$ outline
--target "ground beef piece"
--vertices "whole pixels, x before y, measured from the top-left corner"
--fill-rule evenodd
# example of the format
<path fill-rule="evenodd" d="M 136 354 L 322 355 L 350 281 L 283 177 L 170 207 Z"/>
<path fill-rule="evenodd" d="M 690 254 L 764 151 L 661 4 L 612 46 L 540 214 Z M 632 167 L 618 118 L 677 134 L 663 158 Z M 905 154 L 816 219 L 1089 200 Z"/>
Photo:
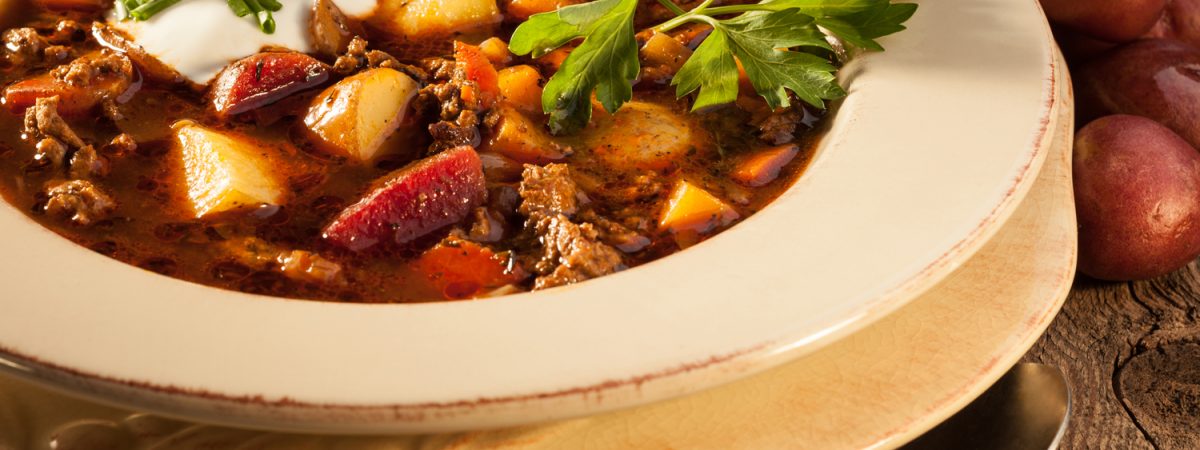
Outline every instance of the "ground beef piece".
<path fill-rule="evenodd" d="M 540 276 L 535 281 L 533 289 L 537 290 L 566 285 L 614 273 L 625 268 L 620 252 L 610 246 L 599 242 L 599 234 L 591 224 L 578 225 L 562 214 L 544 215 L 536 212 L 529 220 L 532 229 L 538 235 L 543 246 L 543 251 L 540 258 L 534 265 L 535 270 Z"/>
<path fill-rule="evenodd" d="M 51 46 L 47 39 L 39 34 L 35 29 L 26 27 L 6 30 L 0 38 L 3 40 L 8 60 L 14 65 L 26 65 L 41 63 L 46 48 Z"/>
<path fill-rule="evenodd" d="M 107 50 L 96 55 L 87 55 L 76 59 L 70 63 L 56 68 L 50 71 L 51 76 L 71 86 L 84 87 L 91 85 L 94 81 L 101 77 L 123 77 L 126 81 L 116 84 L 122 91 L 131 81 L 134 74 L 132 60 L 122 55 Z M 114 97 L 122 92 L 106 92 L 107 96 Z"/>
<path fill-rule="evenodd" d="M 535 290 L 569 284 L 612 273 L 625 268 L 620 251 L 600 241 L 600 234 L 593 224 L 572 222 L 571 217 L 579 211 L 581 204 L 581 194 L 571 177 L 569 167 L 564 164 L 551 164 L 544 167 L 527 165 L 518 191 L 523 201 L 517 211 L 528 218 L 525 223 L 526 231 L 536 237 L 536 241 L 540 247 L 540 255 L 532 265 L 540 277 L 535 280 Z"/>
<path fill-rule="evenodd" d="M 776 145 L 783 145 L 794 141 L 797 128 L 802 118 L 801 114 L 793 108 L 789 108 L 784 110 L 772 112 L 756 124 L 759 129 L 759 137 L 764 141 Z"/>
<path fill-rule="evenodd" d="M 345 53 L 337 58 L 333 66 L 334 72 L 344 76 L 349 75 L 357 71 L 364 66 L 366 58 L 367 44 L 366 40 L 356 36 L 350 42 Z"/>
<path fill-rule="evenodd" d="M 124 157 L 136 151 L 138 146 L 135 140 L 129 134 L 123 133 L 113 138 L 108 144 L 101 147 L 101 152 L 106 155 L 114 157 Z"/>
<path fill-rule="evenodd" d="M 420 83 L 426 83 L 429 77 L 425 71 L 418 67 L 402 63 L 389 53 L 378 50 L 368 50 L 368 41 L 356 35 L 350 42 L 345 53 L 336 59 L 333 68 L 335 73 L 346 76 L 365 68 L 389 68 L 405 73 Z"/>
<path fill-rule="evenodd" d="M 651 244 L 651 239 L 617 222 L 600 215 L 590 209 L 579 214 L 579 219 L 594 225 L 602 241 L 625 253 L 635 253 L 644 249 Z"/>
<path fill-rule="evenodd" d="M 503 217 L 494 213 L 485 207 L 475 208 L 472 215 L 473 219 L 470 228 L 466 235 L 467 239 L 475 242 L 484 243 L 492 243 L 497 242 L 503 238 L 505 229 Z"/>
<path fill-rule="evenodd" d="M 434 154 L 444 150 L 464 145 L 478 146 L 481 139 L 479 128 L 481 118 L 489 112 L 478 105 L 470 105 L 462 99 L 462 88 L 467 81 L 461 64 L 445 58 L 429 58 L 422 61 L 422 67 L 430 76 L 433 81 L 420 91 L 416 100 L 416 109 L 427 117 L 434 117 L 433 122 L 428 128 L 434 142 L 430 146 L 428 153 Z"/>
<path fill-rule="evenodd" d="M 59 96 L 36 98 L 35 105 L 26 111 L 24 119 L 24 131 L 26 135 L 35 138 L 43 138 L 47 137 L 54 138 L 73 148 L 80 148 L 85 144 L 58 113 Z"/>
<path fill-rule="evenodd" d="M 39 168 L 49 166 L 58 167 L 62 165 L 69 151 L 66 145 L 54 138 L 43 138 L 37 142 L 35 146 L 34 165 Z"/>
<path fill-rule="evenodd" d="M 81 226 L 87 226 L 104 219 L 116 209 L 116 203 L 112 198 L 90 182 L 85 180 L 71 180 L 53 186 L 47 192 L 48 199 L 44 207 L 45 212 L 51 215 L 61 217 Z"/>
<path fill-rule="evenodd" d="M 83 179 L 93 179 L 103 177 L 109 174 L 110 168 L 109 160 L 105 157 L 99 154 L 93 146 L 87 145 L 74 152 L 71 158 L 69 166 L 69 173 L 72 178 Z"/>
<path fill-rule="evenodd" d="M 83 41 L 88 38 L 88 28 L 76 21 L 68 19 L 64 19 L 59 21 L 55 26 L 54 30 L 49 36 L 49 42 L 60 45 L 69 45 L 69 44 Z"/>
<path fill-rule="evenodd" d="M 530 218 L 534 213 L 550 214 L 561 214 L 570 218 L 579 210 L 580 198 L 580 193 L 576 184 L 571 177 L 569 166 L 565 164 L 550 164 L 546 166 L 526 165 L 519 188 L 519 193 L 523 201 L 519 207 L 518 212 Z"/>

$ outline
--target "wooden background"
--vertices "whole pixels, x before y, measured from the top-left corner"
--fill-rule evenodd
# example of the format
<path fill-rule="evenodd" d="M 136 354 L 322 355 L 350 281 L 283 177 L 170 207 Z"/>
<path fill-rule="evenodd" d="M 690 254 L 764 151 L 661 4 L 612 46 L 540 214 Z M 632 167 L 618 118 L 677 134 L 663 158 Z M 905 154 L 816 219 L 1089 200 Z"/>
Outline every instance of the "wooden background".
<path fill-rule="evenodd" d="M 1200 449 L 1200 322 L 1196 321 L 1200 302 L 1200 267 L 1194 262 L 1176 273 L 1154 280 L 1130 283 L 1110 283 L 1095 281 L 1080 275 L 1062 312 L 1025 359 L 1057 366 L 1066 374 L 1074 396 L 1070 427 L 1063 443 L 1063 449 Z"/>

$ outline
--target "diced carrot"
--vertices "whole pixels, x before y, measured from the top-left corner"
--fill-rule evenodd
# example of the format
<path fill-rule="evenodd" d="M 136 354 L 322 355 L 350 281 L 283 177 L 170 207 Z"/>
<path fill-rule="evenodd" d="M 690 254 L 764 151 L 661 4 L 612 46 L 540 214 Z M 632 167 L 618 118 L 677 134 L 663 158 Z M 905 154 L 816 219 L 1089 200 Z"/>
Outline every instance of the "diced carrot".
<path fill-rule="evenodd" d="M 511 263 L 509 259 L 497 254 L 490 249 L 469 241 L 461 240 L 440 243 L 420 256 L 415 262 L 414 267 L 436 288 L 448 299 L 462 299 L 475 297 L 489 290 L 515 283 L 527 278 L 528 274 L 519 265 Z"/>
<path fill-rule="evenodd" d="M 503 40 L 497 37 L 492 37 L 485 40 L 478 45 L 480 49 L 494 66 L 502 67 L 508 64 L 512 60 L 512 55 L 509 50 L 508 44 Z"/>
<path fill-rule="evenodd" d="M 572 50 L 574 46 L 565 46 L 559 48 L 536 59 L 536 62 L 549 72 L 556 72 L 561 66 Z"/>
<path fill-rule="evenodd" d="M 462 65 L 466 79 L 471 85 L 464 87 L 461 93 L 463 100 L 484 109 L 489 108 L 493 105 L 499 96 L 498 73 L 486 55 L 479 47 L 456 41 L 454 44 L 456 61 Z"/>
<path fill-rule="evenodd" d="M 501 106 L 499 110 L 499 120 L 493 130 L 488 149 L 522 163 L 542 164 L 562 160 L 567 156 L 563 146 L 557 144 L 551 136 L 537 123 L 531 120 L 519 111 L 509 106 Z"/>
<path fill-rule="evenodd" d="M 553 11 L 562 7 L 580 3 L 580 0 L 508 0 L 505 9 L 506 17 L 519 21 L 523 21 L 535 14 Z"/>
<path fill-rule="evenodd" d="M 728 225 L 740 217 L 734 208 L 707 191 L 686 181 L 680 181 L 676 186 L 669 199 L 667 207 L 659 223 L 660 229 L 669 230 L 675 233 L 690 233 L 701 234 L 709 232 L 716 228 Z"/>
<path fill-rule="evenodd" d="M 498 73 L 499 79 L 499 89 L 504 102 L 526 114 L 537 115 L 542 114 L 542 99 L 543 89 L 541 84 L 542 76 L 534 67 L 527 65 L 521 65 L 503 69 Z"/>
<path fill-rule="evenodd" d="M 94 89 L 74 87 L 43 74 L 14 83 L 5 89 L 3 101 L 6 107 L 12 112 L 21 113 L 26 109 L 34 105 L 38 98 L 56 96 L 60 98 L 58 112 L 63 115 L 70 116 L 78 116 L 83 115 L 90 111 L 100 102 L 101 98 Z"/>
<path fill-rule="evenodd" d="M 799 152 L 798 145 L 789 144 L 770 148 L 752 154 L 738 162 L 731 176 L 737 182 L 750 187 L 760 187 L 773 181 L 779 176 L 781 169 L 795 158 Z"/>

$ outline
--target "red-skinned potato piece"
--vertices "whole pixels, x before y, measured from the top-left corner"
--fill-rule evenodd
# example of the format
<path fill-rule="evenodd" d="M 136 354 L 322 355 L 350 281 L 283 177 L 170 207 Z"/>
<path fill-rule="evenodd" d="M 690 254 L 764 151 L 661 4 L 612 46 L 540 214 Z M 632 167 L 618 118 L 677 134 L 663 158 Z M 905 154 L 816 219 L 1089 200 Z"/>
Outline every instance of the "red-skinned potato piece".
<path fill-rule="evenodd" d="M 215 81 L 211 95 L 214 109 L 219 116 L 226 117 L 246 112 L 273 103 L 298 92 L 323 85 L 330 77 L 330 67 L 306 54 L 291 52 L 268 52 L 256 54 L 233 63 L 224 69 Z"/>
<path fill-rule="evenodd" d="M 430 283 L 448 299 L 460 299 L 476 297 L 488 290 L 494 289 L 519 282 L 529 276 L 519 265 L 511 263 L 509 259 L 500 256 L 490 249 L 469 241 L 461 240 L 440 243 L 420 256 L 415 263 L 416 269 L 427 277 Z"/>
<path fill-rule="evenodd" d="M 1185 265 L 1200 255 L 1200 164 L 1200 153 L 1170 130 L 1151 120 L 1137 116 L 1117 115 L 1098 119 L 1082 129 L 1077 136 L 1074 154 L 1074 184 L 1080 235 L 1080 271 L 1094 278 L 1117 281 L 1151 278 L 1169 273 Z"/>
<path fill-rule="evenodd" d="M 481 205 L 486 199 L 486 189 L 481 160 L 472 147 L 457 147 L 413 163 L 384 177 L 382 183 L 357 203 L 347 208 L 325 228 L 323 235 L 326 240 L 345 248 L 356 251 L 364 250 L 382 242 L 407 243 L 428 233 L 463 220 L 473 208 Z"/>
<path fill-rule="evenodd" d="M 498 73 L 488 57 L 479 47 L 456 41 L 454 45 L 456 62 L 462 66 L 465 79 L 471 83 L 463 87 L 461 93 L 462 98 L 465 102 L 478 106 L 480 110 L 490 108 L 500 96 L 499 77 Z"/>
<path fill-rule="evenodd" d="M 1050 20 L 1095 38 L 1111 42 L 1127 42 L 1138 38 L 1147 32 L 1162 16 L 1167 0 L 1041 0 L 1042 7 Z"/>
<path fill-rule="evenodd" d="M 1200 146 L 1200 77 L 1195 69 L 1200 66 L 1200 50 L 1176 41 L 1164 39 L 1151 39 L 1125 44 L 1077 68 L 1073 73 L 1076 88 L 1078 117 L 1082 124 L 1109 114 L 1130 114 L 1150 118 L 1172 129 L 1194 146 Z"/>
<path fill-rule="evenodd" d="M 1146 38 L 1169 38 L 1178 40 L 1200 48 L 1200 0 L 1170 0 L 1165 13 L 1160 21 L 1146 34 Z"/>

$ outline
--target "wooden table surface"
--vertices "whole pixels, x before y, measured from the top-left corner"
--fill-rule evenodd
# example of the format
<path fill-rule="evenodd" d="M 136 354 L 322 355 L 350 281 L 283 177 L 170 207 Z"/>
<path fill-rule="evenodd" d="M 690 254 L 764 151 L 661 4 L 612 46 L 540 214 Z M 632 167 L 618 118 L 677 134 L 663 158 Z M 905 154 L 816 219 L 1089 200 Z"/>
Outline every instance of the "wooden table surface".
<path fill-rule="evenodd" d="M 1186 268 L 1155 280 L 1127 283 L 1113 283 L 1094 281 L 1080 275 L 1062 312 L 1025 359 L 1057 366 L 1066 374 L 1073 393 L 1071 425 L 1063 442 L 1063 449 L 1200 449 L 1200 321 L 1196 321 L 1200 306 L 1200 267 L 1194 262 Z"/>

